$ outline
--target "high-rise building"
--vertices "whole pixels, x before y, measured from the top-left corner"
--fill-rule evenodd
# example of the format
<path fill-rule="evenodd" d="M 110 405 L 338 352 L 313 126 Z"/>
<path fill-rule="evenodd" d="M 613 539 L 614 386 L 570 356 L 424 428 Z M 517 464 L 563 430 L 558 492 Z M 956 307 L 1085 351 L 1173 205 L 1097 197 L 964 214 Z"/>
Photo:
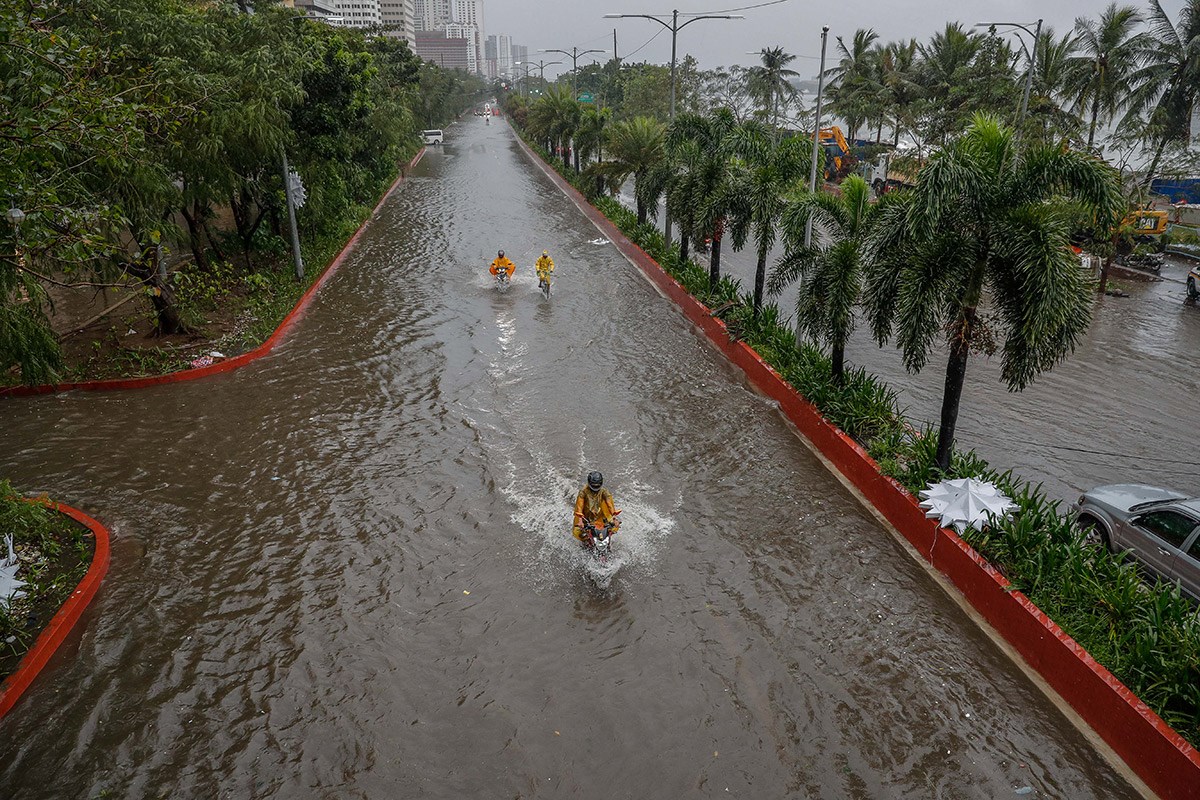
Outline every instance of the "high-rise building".
<path fill-rule="evenodd" d="M 336 0 L 296 0 L 294 8 L 301 11 L 306 17 L 320 21 L 333 27 L 342 27 L 346 24 L 343 16 L 337 9 Z"/>
<path fill-rule="evenodd" d="M 415 52 L 415 39 L 416 23 L 414 0 L 379 0 L 382 24 L 386 35 L 393 38 L 404 39 Z"/>
<path fill-rule="evenodd" d="M 447 36 L 445 31 L 417 31 L 416 36 L 416 54 L 423 59 L 446 69 L 457 69 L 468 71 L 471 50 L 470 43 L 467 39 Z"/>
<path fill-rule="evenodd" d="M 529 63 L 529 51 L 527 46 L 521 45 L 512 45 L 512 59 L 514 63 L 520 63 L 525 64 Z"/>
<path fill-rule="evenodd" d="M 335 12 L 341 15 L 344 27 L 353 28 L 363 28 L 381 25 L 380 0 L 334 0 L 330 4 L 335 6 Z"/>
<path fill-rule="evenodd" d="M 450 0 L 414 0 L 414 19 L 416 31 L 433 31 L 442 30 L 450 20 Z"/>
<path fill-rule="evenodd" d="M 451 23 L 445 26 L 445 34 L 447 38 L 460 39 L 467 41 L 467 71 L 476 74 L 480 73 L 479 53 L 477 47 L 478 37 L 478 30 L 472 25 L 455 23 Z"/>
<path fill-rule="evenodd" d="M 471 72 L 482 72 L 485 68 L 485 62 L 483 28 L 483 7 L 482 0 L 410 0 L 413 4 L 414 28 L 416 32 L 439 32 L 448 33 L 449 38 L 467 40 L 473 52 L 470 60 L 473 65 Z M 383 0 L 390 3 L 396 0 Z"/>
<path fill-rule="evenodd" d="M 498 44 L 496 35 L 489 35 L 484 42 L 484 65 L 483 74 L 489 79 L 495 80 L 498 76 Z"/>
<path fill-rule="evenodd" d="M 499 75 L 503 77 L 511 77 L 513 73 L 512 44 L 510 35 L 500 34 L 497 38 L 497 45 L 498 51 L 497 55 Z"/>

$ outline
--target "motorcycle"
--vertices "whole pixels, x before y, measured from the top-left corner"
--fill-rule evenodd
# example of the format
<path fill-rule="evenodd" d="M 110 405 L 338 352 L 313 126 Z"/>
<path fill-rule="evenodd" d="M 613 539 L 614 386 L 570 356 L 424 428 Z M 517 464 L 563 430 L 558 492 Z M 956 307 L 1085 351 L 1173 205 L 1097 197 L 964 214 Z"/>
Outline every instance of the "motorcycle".
<path fill-rule="evenodd" d="M 1149 271 L 1156 273 L 1160 272 L 1164 262 L 1164 257 L 1158 253 L 1140 253 L 1134 252 L 1117 258 L 1118 263 L 1126 266 Z"/>
<path fill-rule="evenodd" d="M 506 270 L 500 270 L 495 275 L 496 286 L 500 292 L 507 292 L 510 285 L 510 278 Z"/>
<path fill-rule="evenodd" d="M 616 518 L 622 512 L 619 510 L 614 513 L 614 518 L 611 524 L 607 526 L 585 521 L 582 526 L 582 537 L 581 542 L 584 549 L 599 565 L 608 565 L 611 555 L 611 538 L 619 529 L 619 522 Z"/>

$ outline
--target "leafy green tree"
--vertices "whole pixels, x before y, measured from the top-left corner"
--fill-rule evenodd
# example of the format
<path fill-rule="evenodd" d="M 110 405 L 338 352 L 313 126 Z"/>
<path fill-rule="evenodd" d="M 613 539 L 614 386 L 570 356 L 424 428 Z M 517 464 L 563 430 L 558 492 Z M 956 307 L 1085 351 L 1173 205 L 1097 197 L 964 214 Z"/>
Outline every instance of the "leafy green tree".
<path fill-rule="evenodd" d="M 980 114 L 966 131 L 933 156 L 918 175 L 916 188 L 881 217 L 871 244 L 868 275 L 868 318 L 881 345 L 895 333 L 908 370 L 922 369 L 941 334 L 949 346 L 936 461 L 943 470 L 948 469 L 969 354 L 975 350 L 992 351 L 993 342 L 1002 342 L 1001 377 L 1011 390 L 1021 390 L 1037 376 L 1067 356 L 1090 321 L 1092 289 L 1068 244 L 1074 207 L 1088 208 L 1100 227 L 1109 229 L 1119 215 L 1122 201 L 1117 172 L 1100 159 L 1083 152 L 1026 143 L 1018 147 L 1014 131 Z M 992 314 L 979 312 L 988 289 Z"/>
<path fill-rule="evenodd" d="M 885 195 L 878 206 L 870 201 L 870 188 L 862 177 L 853 174 L 843 182 L 838 195 L 823 192 L 793 191 L 781 219 L 786 251 L 770 276 L 769 292 L 774 295 L 790 284 L 800 281 L 796 312 L 799 329 L 810 337 L 829 344 L 832 355 L 832 378 L 838 385 L 844 381 L 844 351 L 855 325 L 855 306 L 862 293 L 871 255 L 869 243 L 874 222 L 881 208 L 895 202 L 896 195 Z M 810 245 L 805 246 L 806 229 L 811 222 L 813 235 Z"/>
<path fill-rule="evenodd" d="M 1107 123 L 1120 111 L 1128 95 L 1129 81 L 1148 44 L 1146 34 L 1136 31 L 1143 19 L 1137 9 L 1130 5 L 1119 6 L 1112 1 L 1096 20 L 1083 17 L 1076 18 L 1074 48 L 1077 54 L 1068 59 L 1065 92 L 1071 97 L 1076 113 L 1088 116 L 1087 149 L 1093 149 L 1097 125 Z"/>
<path fill-rule="evenodd" d="M 1129 78 L 1132 88 L 1126 106 L 1126 121 L 1132 121 L 1145 116 L 1156 151 L 1145 177 L 1146 186 L 1153 179 L 1165 148 L 1172 142 L 1188 143 L 1191 137 L 1191 123 L 1200 90 L 1200 7 L 1200 0 L 1186 0 L 1177 23 L 1173 23 L 1158 0 L 1150 0 L 1149 31 L 1142 64 Z"/>
<path fill-rule="evenodd" d="M 128 184 L 141 172 L 149 150 L 144 127 L 170 124 L 165 111 L 145 101 L 146 91 L 133 91 L 116 61 L 112 45 L 104 41 L 92 19 L 82 33 L 46 21 L 61 18 L 61 8 L 37 1 L 9 5 L 0 16 L 0 83 L 5 113 L 0 116 L 0 182 L 7 194 L 4 209 L 19 209 L 25 218 L 10 228 L 7 220 L 0 248 L 0 368 L 19 367 L 22 379 L 32 383 L 52 379 L 61 363 L 60 351 L 45 315 L 48 285 L 73 281 L 113 280 L 120 274 L 116 259 L 122 251 L 121 236 L 128 230 L 128 215 L 117 199 L 102 192 L 116 182 Z M 146 168 L 141 180 L 170 184 Z"/>

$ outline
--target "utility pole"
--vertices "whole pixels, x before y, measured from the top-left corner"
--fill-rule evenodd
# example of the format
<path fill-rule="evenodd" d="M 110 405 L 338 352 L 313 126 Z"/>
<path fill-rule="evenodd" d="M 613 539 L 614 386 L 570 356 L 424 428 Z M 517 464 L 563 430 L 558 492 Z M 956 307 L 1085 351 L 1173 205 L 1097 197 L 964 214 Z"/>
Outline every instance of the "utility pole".
<path fill-rule="evenodd" d="M 672 11 L 670 24 L 656 15 L 644 14 L 629 14 L 613 13 L 605 14 L 603 18 L 643 18 L 653 20 L 666 28 L 672 33 L 670 75 L 670 104 L 669 119 L 672 124 L 675 118 L 676 92 L 677 36 L 681 29 L 694 22 L 706 19 L 744 19 L 744 15 L 706 14 L 693 15 L 684 14 L 693 17 L 680 24 L 679 20 L 679 13 L 677 9 Z M 670 209 L 665 212 L 664 231 L 664 240 L 669 249 L 672 242 Z"/>

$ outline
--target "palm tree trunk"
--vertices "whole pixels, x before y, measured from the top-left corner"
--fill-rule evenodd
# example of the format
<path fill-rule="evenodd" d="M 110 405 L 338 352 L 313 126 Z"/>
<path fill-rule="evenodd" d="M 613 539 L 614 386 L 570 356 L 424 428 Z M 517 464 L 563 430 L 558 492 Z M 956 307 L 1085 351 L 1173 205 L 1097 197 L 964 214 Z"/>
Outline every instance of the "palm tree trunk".
<path fill-rule="evenodd" d="M 690 228 L 685 221 L 681 221 L 679 234 L 680 238 L 680 259 L 682 263 L 687 263 L 689 256 Z"/>
<path fill-rule="evenodd" d="M 713 234 L 709 274 L 710 282 L 710 291 L 715 292 L 720 280 L 720 272 L 721 242 L 723 237 L 724 227 L 724 220 L 719 220 L 714 228 Z"/>
<path fill-rule="evenodd" d="M 1098 91 L 1093 100 L 1091 111 L 1091 115 L 1088 141 L 1087 148 L 1090 152 L 1094 144 L 1094 136 L 1098 118 L 1100 97 Z"/>
<path fill-rule="evenodd" d="M 970 350 L 970 335 L 976 321 L 976 308 L 972 305 L 963 309 L 958 332 L 951 343 L 951 351 L 947 366 L 939 426 L 939 434 L 935 460 L 938 468 L 944 473 L 949 472 L 957 418 L 964 384 L 968 358 Z"/>
<path fill-rule="evenodd" d="M 1168 139 L 1164 136 L 1160 141 L 1154 157 L 1147 173 L 1145 185 L 1149 189 L 1165 148 Z"/>
<path fill-rule="evenodd" d="M 643 202 L 639 199 L 636 200 L 637 220 L 638 224 L 643 226 L 647 221 L 647 211 Z"/>
<path fill-rule="evenodd" d="M 760 312 L 763 302 L 765 283 L 767 255 L 766 249 L 760 246 L 758 254 L 758 258 L 756 266 L 754 294 L 754 301 L 753 312 L 756 317 Z"/>
<path fill-rule="evenodd" d="M 838 386 L 843 386 L 845 379 L 844 357 L 845 349 L 844 343 L 833 344 L 831 356 L 831 372 L 833 383 Z"/>

